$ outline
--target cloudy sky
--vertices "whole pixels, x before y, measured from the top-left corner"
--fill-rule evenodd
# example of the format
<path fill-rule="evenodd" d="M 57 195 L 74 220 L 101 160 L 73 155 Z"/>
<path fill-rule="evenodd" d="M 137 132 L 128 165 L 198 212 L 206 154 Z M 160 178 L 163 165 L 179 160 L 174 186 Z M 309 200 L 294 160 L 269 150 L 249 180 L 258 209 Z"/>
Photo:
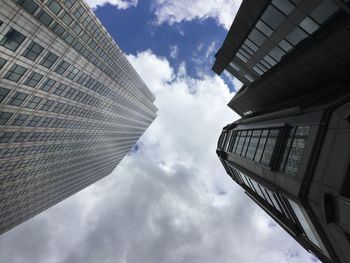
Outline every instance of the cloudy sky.
<path fill-rule="evenodd" d="M 217 139 L 223 126 L 237 119 L 237 115 L 229 109 L 226 105 L 240 84 L 227 74 L 220 78 L 211 72 L 214 55 L 220 46 L 240 4 L 239 0 L 182 0 L 116 0 L 106 1 L 90 0 L 89 4 L 157 98 L 158 117 L 138 142 L 138 150 L 127 155 L 111 175 L 6 233 L 0 237 L 0 262 L 13 263 L 93 263 L 98 262 L 113 263 L 251 263 L 313 262 L 317 260 L 306 252 L 244 194 L 242 190 L 226 175 L 215 153 Z"/>

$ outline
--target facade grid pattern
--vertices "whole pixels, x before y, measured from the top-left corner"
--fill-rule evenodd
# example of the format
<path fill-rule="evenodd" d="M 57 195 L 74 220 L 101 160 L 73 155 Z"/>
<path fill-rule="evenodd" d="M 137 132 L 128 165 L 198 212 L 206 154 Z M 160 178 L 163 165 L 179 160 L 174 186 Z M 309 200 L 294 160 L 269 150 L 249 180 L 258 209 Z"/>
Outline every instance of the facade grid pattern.
<path fill-rule="evenodd" d="M 26 0 L 0 1 L 0 98 L 0 191 L 1 195 L 0 210 L 0 233 L 4 232 L 107 175 L 110 174 L 155 118 L 157 109 L 153 103 L 155 98 L 124 56 L 121 51 L 88 7 L 84 1 Z"/>

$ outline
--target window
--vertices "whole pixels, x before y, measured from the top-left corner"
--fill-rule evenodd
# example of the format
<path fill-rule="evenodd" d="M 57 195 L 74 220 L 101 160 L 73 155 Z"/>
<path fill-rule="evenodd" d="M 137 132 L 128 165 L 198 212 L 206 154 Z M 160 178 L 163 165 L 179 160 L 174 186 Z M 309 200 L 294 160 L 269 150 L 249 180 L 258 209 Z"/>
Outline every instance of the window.
<path fill-rule="evenodd" d="M 33 41 L 32 41 L 30 45 L 27 48 L 22 55 L 28 59 L 35 61 L 40 54 L 43 50 L 43 47 L 42 47 L 38 44 Z"/>
<path fill-rule="evenodd" d="M 28 119 L 29 115 L 25 114 L 18 114 L 16 118 L 15 118 L 11 124 L 11 125 L 16 126 L 22 126 L 27 119 Z"/>
<path fill-rule="evenodd" d="M 295 7 L 294 6 L 290 1 L 286 0 L 273 0 L 272 3 L 275 6 L 280 10 L 286 15 L 288 15 L 293 11 Z"/>
<path fill-rule="evenodd" d="M 42 100 L 43 99 L 37 96 L 32 96 L 30 100 L 28 102 L 26 107 L 29 108 L 34 109 L 39 105 Z"/>
<path fill-rule="evenodd" d="M 52 100 L 47 100 L 41 105 L 40 110 L 47 111 L 51 108 L 54 103 L 54 101 Z"/>
<path fill-rule="evenodd" d="M 308 239 L 315 245 L 320 248 L 321 248 L 320 241 L 319 243 L 320 238 L 318 237 L 317 232 L 314 232 L 314 231 L 310 225 L 310 219 L 307 219 L 307 213 L 304 214 L 304 213 L 299 205 L 290 199 L 288 199 L 290 205 L 294 213 L 303 229 Z"/>
<path fill-rule="evenodd" d="M 78 6 L 80 7 L 74 12 L 74 16 L 78 19 L 83 15 L 85 11 L 83 7 L 82 6 Z"/>
<path fill-rule="evenodd" d="M 264 36 L 261 32 L 254 28 L 249 35 L 248 38 L 252 41 L 258 46 L 260 47 L 265 41 L 267 39 L 266 36 Z"/>
<path fill-rule="evenodd" d="M 73 45 L 74 49 L 76 49 L 76 51 L 80 52 L 82 50 L 83 46 L 79 40 L 76 40 L 74 44 Z"/>
<path fill-rule="evenodd" d="M 32 127 L 36 127 L 42 118 L 41 116 L 33 116 L 27 124 L 26 126 Z"/>
<path fill-rule="evenodd" d="M 60 96 L 65 90 L 67 87 L 67 85 L 60 83 L 57 87 L 53 93 L 56 95 Z"/>
<path fill-rule="evenodd" d="M 82 72 L 79 76 L 77 80 L 75 81 L 78 83 L 82 85 L 88 76 L 88 75 Z"/>
<path fill-rule="evenodd" d="M 2 58 L 0 58 L 0 71 L 5 64 L 6 64 L 7 60 L 6 60 Z"/>
<path fill-rule="evenodd" d="M 68 26 L 72 23 L 73 20 L 72 17 L 67 13 L 65 11 L 61 17 L 62 21 Z"/>
<path fill-rule="evenodd" d="M 79 72 L 79 70 L 77 68 L 73 67 L 69 70 L 69 71 L 66 76 L 68 79 L 72 80 L 76 77 Z"/>
<path fill-rule="evenodd" d="M 0 42 L 0 45 L 4 46 L 6 48 L 11 50 L 12 51 L 16 51 L 17 49 L 25 39 L 25 36 L 17 31 L 11 28 L 2 39 Z"/>
<path fill-rule="evenodd" d="M 29 132 L 20 132 L 17 136 L 14 141 L 17 142 L 21 142 L 25 141 L 26 137 L 27 138 L 29 134 Z"/>
<path fill-rule="evenodd" d="M 60 112 L 65 105 L 64 103 L 57 102 L 52 111 L 56 113 Z"/>
<path fill-rule="evenodd" d="M 265 145 L 268 133 L 268 130 L 263 130 L 261 135 L 260 138 L 257 148 L 256 153 L 254 158 L 254 162 L 255 161 L 260 163 L 261 158 Z"/>
<path fill-rule="evenodd" d="M 285 53 L 282 49 L 277 46 L 274 48 L 273 48 L 269 54 L 274 60 L 279 62 L 285 54 Z"/>
<path fill-rule="evenodd" d="M 48 52 L 41 62 L 40 64 L 45 67 L 49 69 L 50 69 L 55 62 L 58 58 L 58 56 L 57 56 L 51 52 Z"/>
<path fill-rule="evenodd" d="M 67 32 L 67 33 L 64 37 L 63 39 L 69 44 L 71 45 L 74 41 L 75 39 L 71 34 Z"/>
<path fill-rule="evenodd" d="M 298 27 L 297 27 L 292 31 L 290 32 L 286 38 L 292 45 L 296 46 L 298 44 L 308 36 L 303 30 Z"/>
<path fill-rule="evenodd" d="M 262 130 L 254 130 L 251 137 L 248 147 L 246 157 L 247 158 L 251 160 L 253 160 L 255 155 L 256 150 L 258 145 L 259 139 L 262 132 Z"/>
<path fill-rule="evenodd" d="M 55 0 L 51 0 L 51 1 L 48 2 L 50 3 L 47 3 L 48 6 L 51 11 L 56 15 L 62 10 L 62 8 Z"/>
<path fill-rule="evenodd" d="M 309 127 L 307 126 L 301 126 L 296 128 L 296 130 L 294 134 L 293 135 L 293 130 L 291 131 L 290 136 L 290 140 L 289 140 L 286 148 L 284 153 L 283 160 L 280 166 L 280 170 L 285 173 L 290 175 L 294 175 L 297 173 L 298 167 L 302 157 L 303 151 L 305 147 L 307 138 L 309 133 Z"/>
<path fill-rule="evenodd" d="M 56 67 L 55 72 L 61 75 L 63 75 L 63 74 L 67 69 L 70 65 L 69 63 L 64 60 L 62 60 L 60 64 Z"/>
<path fill-rule="evenodd" d="M 44 25 L 49 26 L 53 20 L 51 16 L 46 13 L 45 11 L 41 10 L 36 16 Z"/>
<path fill-rule="evenodd" d="M 273 152 L 274 151 L 277 140 L 277 137 L 279 133 L 279 130 L 277 129 L 271 129 L 269 132 L 267 140 L 265 146 L 261 161 L 262 164 L 268 166 L 270 165 L 271 160 Z"/>
<path fill-rule="evenodd" d="M 40 126 L 42 127 L 46 127 L 50 126 L 51 121 L 52 123 L 53 118 L 49 117 L 46 117 L 42 122 Z"/>
<path fill-rule="evenodd" d="M 27 97 L 28 95 L 24 93 L 20 92 L 16 92 L 16 93 L 10 100 L 8 104 L 10 105 L 19 106 L 20 106 Z"/>
<path fill-rule="evenodd" d="M 285 16 L 273 6 L 271 4 L 266 10 L 262 16 L 261 18 L 270 28 L 275 29 L 280 25 L 285 18 Z"/>
<path fill-rule="evenodd" d="M 286 52 L 288 52 L 293 49 L 293 47 L 290 43 L 285 40 L 283 40 L 279 43 L 279 47 L 280 47 Z"/>
<path fill-rule="evenodd" d="M 38 6 L 34 1 L 30 0 L 17 0 L 16 2 L 20 5 L 26 10 L 30 13 L 32 14 L 37 10 Z"/>
<path fill-rule="evenodd" d="M 320 24 L 322 24 L 326 22 L 332 15 L 336 13 L 339 9 L 338 5 L 333 2 L 334 1 L 328 0 L 324 0 L 311 14 L 311 16 L 314 20 Z"/>
<path fill-rule="evenodd" d="M 0 137 L 0 143 L 5 143 L 9 142 L 15 133 L 13 132 L 3 132 Z"/>
<path fill-rule="evenodd" d="M 10 118 L 12 117 L 13 113 L 7 112 L 0 112 L 0 125 L 5 125 Z"/>
<path fill-rule="evenodd" d="M 28 77 L 28 78 L 25 82 L 24 84 L 31 87 L 35 87 L 42 78 L 44 76 L 38 73 L 34 72 Z"/>
<path fill-rule="evenodd" d="M 9 89 L 4 88 L 0 87 L 0 102 L 2 102 L 6 96 L 7 96 L 10 91 Z"/>
<path fill-rule="evenodd" d="M 69 99 L 72 99 L 76 91 L 76 89 L 72 88 L 70 88 L 66 94 L 64 96 Z"/>
<path fill-rule="evenodd" d="M 78 36 L 82 30 L 82 28 L 77 24 L 75 24 L 73 28 L 73 30 Z"/>
<path fill-rule="evenodd" d="M 18 82 L 19 80 L 24 74 L 27 70 L 27 69 L 23 67 L 16 64 L 15 65 L 14 64 L 10 70 L 9 70 L 5 76 L 5 79 L 12 80 L 10 81 Z"/>
<path fill-rule="evenodd" d="M 278 63 L 271 57 L 272 56 L 266 55 L 263 60 L 269 64 L 270 66 L 274 66 Z"/>
<path fill-rule="evenodd" d="M 54 32 L 55 33 L 59 36 L 63 36 L 62 35 L 65 31 L 63 27 L 56 22 L 55 22 L 53 26 L 52 25 L 52 29 Z"/>
<path fill-rule="evenodd" d="M 75 1 L 76 0 L 63 0 L 63 2 L 68 9 L 69 9 L 74 5 Z"/>
<path fill-rule="evenodd" d="M 264 21 L 259 20 L 256 25 L 256 28 L 260 30 L 262 33 L 268 37 L 272 35 L 271 34 L 273 33 L 273 30 L 263 22 Z"/>
<path fill-rule="evenodd" d="M 39 141 L 39 137 L 41 136 L 41 132 L 33 132 L 31 136 L 29 138 L 29 142 L 32 142 Z"/>
<path fill-rule="evenodd" d="M 56 81 L 50 78 L 48 78 L 42 85 L 40 89 L 47 92 L 50 91 L 51 88 L 55 85 Z"/>
<path fill-rule="evenodd" d="M 301 28 L 305 30 L 308 34 L 312 34 L 313 33 L 317 30 L 319 29 L 319 28 L 318 24 L 313 21 L 313 20 L 308 17 L 306 17 L 299 25 Z"/>

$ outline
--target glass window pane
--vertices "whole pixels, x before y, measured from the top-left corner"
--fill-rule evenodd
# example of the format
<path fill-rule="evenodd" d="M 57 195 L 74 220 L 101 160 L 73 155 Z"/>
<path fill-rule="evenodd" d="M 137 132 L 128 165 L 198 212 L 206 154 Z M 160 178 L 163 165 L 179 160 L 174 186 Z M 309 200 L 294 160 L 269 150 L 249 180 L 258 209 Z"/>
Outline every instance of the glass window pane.
<path fill-rule="evenodd" d="M 248 39 L 246 39 L 244 43 L 246 45 L 252 50 L 255 52 L 258 50 L 258 46 L 253 43 L 253 42 Z"/>
<path fill-rule="evenodd" d="M 17 0 L 17 3 L 21 5 L 25 10 L 32 14 L 37 10 L 38 6 L 38 5 L 31 0 Z"/>
<path fill-rule="evenodd" d="M 298 25 L 308 33 L 311 34 L 315 32 L 315 31 L 319 29 L 319 28 L 318 24 L 313 21 L 313 20 L 308 17 L 307 17 Z"/>
<path fill-rule="evenodd" d="M 268 130 L 263 130 L 260 138 L 256 153 L 254 158 L 254 162 L 255 161 L 260 163 L 261 158 L 266 141 L 268 133 Z"/>
<path fill-rule="evenodd" d="M 55 22 L 52 28 L 52 29 L 54 32 L 55 33 L 59 36 L 62 36 L 65 31 L 63 27 L 56 22 Z"/>
<path fill-rule="evenodd" d="M 263 22 L 264 21 L 259 20 L 256 25 L 256 29 L 257 28 L 264 34 L 268 37 L 273 33 L 273 30 Z"/>
<path fill-rule="evenodd" d="M 65 12 L 62 16 L 61 18 L 64 23 L 68 26 L 72 23 L 73 20 L 71 16 Z"/>
<path fill-rule="evenodd" d="M 295 46 L 303 40 L 309 36 L 303 30 L 298 27 L 297 27 L 292 31 L 290 32 L 286 38 L 291 44 Z"/>
<path fill-rule="evenodd" d="M 40 64 L 45 67 L 49 69 L 50 69 L 55 62 L 58 58 L 59 57 L 54 54 L 50 52 L 48 53 L 47 53 L 45 57 L 43 59 Z"/>
<path fill-rule="evenodd" d="M 248 35 L 250 36 L 248 36 L 250 40 L 254 42 L 257 46 L 261 46 L 265 41 L 267 39 L 266 36 L 264 36 L 261 32 L 254 28 L 250 34 Z"/>
<path fill-rule="evenodd" d="M 277 63 L 273 58 L 268 55 L 265 56 L 263 61 L 267 62 L 270 66 L 275 66 Z"/>
<path fill-rule="evenodd" d="M 4 112 L 0 112 L 0 125 L 5 125 L 9 119 L 10 119 L 13 114 L 14 113 Z"/>
<path fill-rule="evenodd" d="M 51 1 L 47 4 L 50 10 L 56 15 L 62 10 L 61 6 L 54 0 Z"/>
<path fill-rule="evenodd" d="M 12 97 L 8 103 L 9 105 L 20 106 L 24 101 L 27 97 L 28 95 L 24 93 L 20 92 L 16 92 L 16 94 Z"/>
<path fill-rule="evenodd" d="M 7 73 L 4 78 L 15 82 L 18 82 L 20 79 L 24 74 L 27 70 L 27 69 L 19 65 L 16 64 L 12 66 L 12 67 Z"/>
<path fill-rule="evenodd" d="M 53 21 L 52 17 L 45 12 L 46 11 L 41 10 L 37 15 L 37 17 L 44 25 L 49 26 L 49 24 Z"/>
<path fill-rule="evenodd" d="M 35 87 L 42 78 L 44 76 L 38 73 L 34 72 L 28 77 L 28 78 L 25 82 L 24 84 L 31 87 Z"/>
<path fill-rule="evenodd" d="M 6 64 L 7 60 L 6 60 L 2 58 L 0 58 L 0 71 L 5 64 Z"/>
<path fill-rule="evenodd" d="M 307 220 L 299 205 L 290 199 L 288 199 L 289 202 L 293 210 L 293 211 L 298 219 L 300 224 L 309 240 L 318 247 L 321 248 L 320 244 L 317 237 L 315 236 L 317 235 L 312 229 L 309 223 L 310 221 L 311 220 Z"/>
<path fill-rule="evenodd" d="M 336 13 L 339 9 L 338 5 L 333 2 L 334 1 L 329 0 L 325 0 L 311 13 L 311 17 L 316 20 L 319 24 L 322 24 L 326 22 L 332 15 Z"/>
<path fill-rule="evenodd" d="M 52 79 L 48 78 L 42 85 L 40 89 L 47 92 L 55 85 L 56 81 Z"/>
<path fill-rule="evenodd" d="M 248 60 L 246 57 L 241 54 L 242 53 L 237 52 L 236 55 L 236 57 L 240 59 L 242 62 L 246 63 Z"/>
<path fill-rule="evenodd" d="M 293 49 L 293 47 L 290 43 L 285 40 L 283 40 L 279 43 L 279 47 L 280 47 L 286 52 L 288 52 Z"/>
<path fill-rule="evenodd" d="M 6 96 L 7 96 L 10 91 L 9 89 L 4 88 L 0 87 L 0 102 L 2 102 Z"/>
<path fill-rule="evenodd" d="M 43 50 L 43 47 L 33 41 L 32 41 L 30 45 L 27 48 L 22 55 L 27 58 L 33 61 L 38 57 Z"/>
<path fill-rule="evenodd" d="M 251 160 L 255 159 L 254 158 L 255 153 L 257 148 L 260 136 L 262 131 L 260 130 L 254 130 L 252 134 L 252 135 L 248 148 L 247 152 L 246 157 L 247 158 Z"/>
<path fill-rule="evenodd" d="M 0 42 L 0 45 L 4 46 L 6 48 L 11 50 L 12 51 L 16 51 L 17 49 L 25 39 L 25 36 L 19 32 L 11 28 L 2 39 Z"/>
<path fill-rule="evenodd" d="M 261 18 L 265 23 L 273 29 L 276 29 L 282 22 L 285 18 L 285 15 L 281 12 L 277 10 L 274 6 L 270 5 L 266 10 Z"/>
<path fill-rule="evenodd" d="M 306 126 L 301 126 L 297 128 L 293 141 L 288 158 L 286 164 L 284 172 L 287 174 L 291 175 L 295 175 L 297 172 L 302 156 L 303 152 L 309 132 L 310 127 Z"/>
<path fill-rule="evenodd" d="M 293 11 L 295 7 L 290 1 L 286 0 L 273 0 L 272 3 L 280 10 L 285 14 L 288 15 Z"/>
<path fill-rule="evenodd" d="M 235 151 L 236 154 L 240 155 L 242 151 L 243 146 L 246 138 L 247 131 L 241 131 L 241 135 L 238 142 L 237 147 Z"/>
<path fill-rule="evenodd" d="M 272 58 L 278 62 L 280 61 L 282 57 L 286 54 L 282 49 L 276 46 L 274 49 L 273 48 L 269 54 Z"/>
<path fill-rule="evenodd" d="M 272 155 L 276 144 L 278 133 L 279 135 L 279 129 L 271 129 L 269 133 L 267 141 L 265 147 L 262 157 L 261 162 L 262 164 L 267 166 L 270 164 Z"/>

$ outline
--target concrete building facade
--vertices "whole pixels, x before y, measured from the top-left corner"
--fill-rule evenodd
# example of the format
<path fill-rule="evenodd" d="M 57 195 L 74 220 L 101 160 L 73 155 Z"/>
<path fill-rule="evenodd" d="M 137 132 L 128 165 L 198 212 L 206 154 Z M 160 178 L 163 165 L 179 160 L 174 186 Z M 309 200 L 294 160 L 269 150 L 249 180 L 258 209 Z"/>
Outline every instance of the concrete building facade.
<path fill-rule="evenodd" d="M 243 118 L 224 127 L 218 142 L 217 153 L 228 175 L 245 190 L 247 194 L 299 243 L 323 262 L 350 262 L 350 80 L 347 74 L 350 66 L 350 30 L 349 1 L 315 0 L 259 0 L 250 1 L 246 0 L 242 5 L 221 48 L 216 55 L 216 60 L 212 70 L 219 74 L 226 70 L 242 82 L 243 86 L 229 103 L 230 107 Z"/>
<path fill-rule="evenodd" d="M 84 1 L 62 0 L 18 0 L 8 1 L 0 0 L 0 188 L 0 234 L 48 208 L 111 173 L 156 117 L 157 108 L 153 105 L 155 98 L 124 56 L 122 52 Z"/>

